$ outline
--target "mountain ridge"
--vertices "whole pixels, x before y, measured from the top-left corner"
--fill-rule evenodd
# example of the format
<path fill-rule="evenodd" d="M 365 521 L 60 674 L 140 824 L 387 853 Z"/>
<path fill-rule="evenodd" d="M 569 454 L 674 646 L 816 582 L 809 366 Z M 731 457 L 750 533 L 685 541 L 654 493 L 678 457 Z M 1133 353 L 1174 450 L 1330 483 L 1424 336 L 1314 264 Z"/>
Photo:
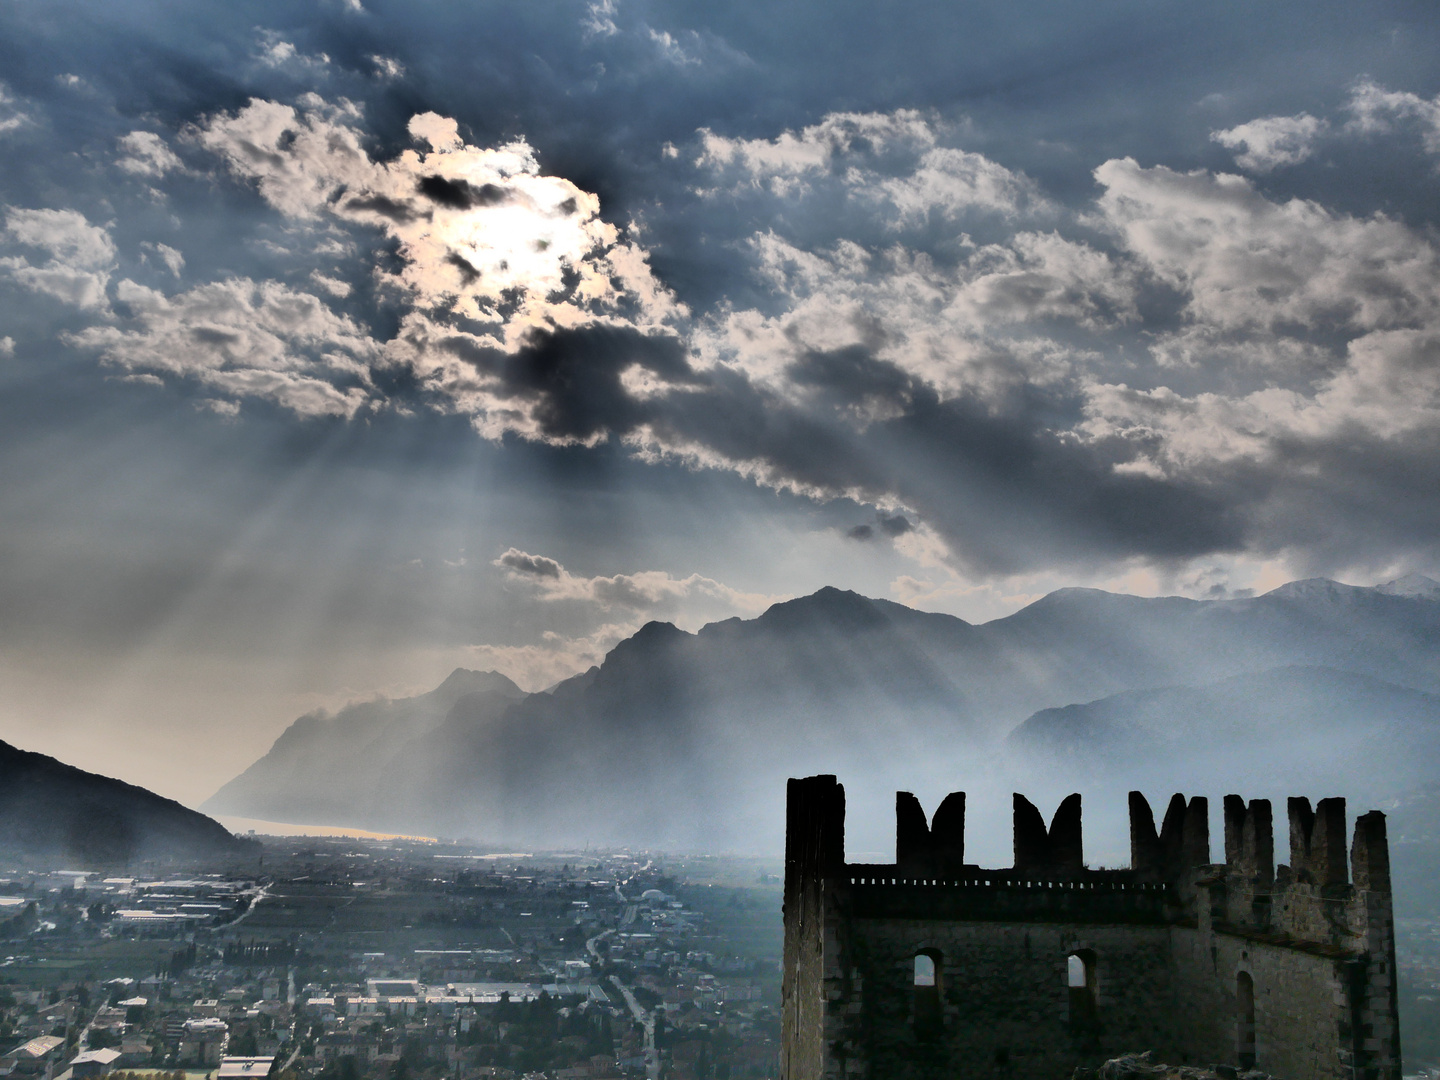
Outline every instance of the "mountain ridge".
<path fill-rule="evenodd" d="M 72 766 L 57 759 L 0 741 L 0 850 L 23 855 L 72 857 L 95 865 L 123 865 L 134 862 L 176 858 L 237 857 L 259 848 L 254 842 L 235 837 L 217 821 L 147 789 Z"/>
<path fill-rule="evenodd" d="M 204 804 L 207 809 L 253 817 L 532 842 L 577 840 L 709 845 L 772 823 L 785 776 L 827 771 L 880 778 L 959 775 L 1007 752 L 1008 736 L 1040 711 L 1144 689 L 1201 685 L 1236 676 L 1297 666 L 1349 672 L 1422 693 L 1440 695 L 1440 594 L 1431 599 L 1424 582 L 1397 580 L 1394 592 L 1311 579 L 1256 597 L 1221 600 L 1133 596 L 1089 589 L 1059 589 L 1008 616 L 980 625 L 831 587 L 772 606 L 756 618 L 720 620 L 691 633 L 655 620 L 615 646 L 600 664 L 543 692 L 467 695 L 417 734 L 369 741 L 362 752 L 336 751 L 348 766 L 338 787 L 326 778 L 333 764 L 317 760 L 301 770 L 282 742 Z"/>
<path fill-rule="evenodd" d="M 1095 773 L 1114 783 L 1179 783 L 1186 772 L 1223 773 L 1231 787 L 1260 791 L 1274 785 L 1277 773 L 1305 780 L 1310 788 L 1327 791 L 1345 789 L 1376 802 L 1424 786 L 1440 758 L 1440 695 L 1395 685 L 1374 676 L 1322 667 L 1294 665 L 1238 675 L 1200 686 L 1176 686 L 1131 690 L 1092 701 L 1037 711 L 1011 733 L 1006 742 L 1033 763 L 1050 763 L 1076 773 Z M 1355 761 L 1366 761 L 1367 773 L 1356 776 Z"/>

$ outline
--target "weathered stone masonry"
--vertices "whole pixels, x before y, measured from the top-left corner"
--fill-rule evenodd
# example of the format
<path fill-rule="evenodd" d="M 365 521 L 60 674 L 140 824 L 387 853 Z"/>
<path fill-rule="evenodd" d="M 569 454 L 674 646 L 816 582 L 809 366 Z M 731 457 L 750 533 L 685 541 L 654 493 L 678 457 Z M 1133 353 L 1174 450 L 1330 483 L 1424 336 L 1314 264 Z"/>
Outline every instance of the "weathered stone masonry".
<path fill-rule="evenodd" d="M 897 793 L 897 848 L 895 864 L 847 864 L 844 853 L 844 789 L 832 775 L 789 781 L 787 815 L 782 1075 L 783 1080 L 969 1078 L 1057 1080 L 1123 1052 L 1150 1049 L 1170 1063 L 1232 1063 L 1292 1080 L 1400 1080 L 1400 1061 L 1390 880 L 1384 815 L 1374 811 L 1356 819 L 1347 861 L 1344 799 L 1288 800 L 1290 863 L 1275 867 L 1272 809 L 1265 800 L 1224 799 L 1225 863 L 1210 864 L 1207 800 L 1174 795 L 1158 831 L 1144 796 L 1130 793 L 1132 864 L 1129 870 L 1089 870 L 1083 864 L 1080 795 L 1064 800 L 1047 829 L 1039 811 L 1019 794 L 1014 797 L 1014 867 L 990 871 L 964 862 L 964 793 L 948 795 L 929 823 L 913 794 Z"/>

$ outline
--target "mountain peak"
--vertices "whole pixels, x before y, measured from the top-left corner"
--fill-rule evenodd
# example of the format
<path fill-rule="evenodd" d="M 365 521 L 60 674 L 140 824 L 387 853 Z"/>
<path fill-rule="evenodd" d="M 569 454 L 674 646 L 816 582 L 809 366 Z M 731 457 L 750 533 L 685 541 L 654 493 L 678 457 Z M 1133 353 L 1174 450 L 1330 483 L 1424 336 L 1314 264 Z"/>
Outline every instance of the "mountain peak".
<path fill-rule="evenodd" d="M 1268 592 L 1264 596 L 1299 601 L 1322 602 L 1334 604 L 1353 602 L 1379 594 L 1400 597 L 1424 599 L 1440 599 L 1440 582 L 1419 573 L 1409 573 L 1399 578 L 1373 587 L 1355 586 L 1324 578 L 1314 578 L 1292 581 Z"/>
<path fill-rule="evenodd" d="M 609 666 L 612 659 L 628 660 L 633 657 L 647 655 L 670 646 L 676 642 L 692 636 L 668 621 L 653 620 L 646 623 L 632 635 L 618 643 L 602 662 L 602 668 Z"/>
<path fill-rule="evenodd" d="M 1103 601 L 1107 599 L 1124 595 L 1101 589 L 1089 587 L 1069 586 L 1055 589 L 1034 601 L 1026 607 L 1056 606 L 1069 603 Z"/>
<path fill-rule="evenodd" d="M 1417 572 L 1412 572 L 1375 587 L 1377 592 L 1387 595 L 1426 599 L 1440 599 L 1440 582 Z"/>
<path fill-rule="evenodd" d="M 1264 594 L 1265 596 L 1293 600 L 1321 600 L 1335 602 L 1351 598 L 1357 594 L 1371 591 L 1362 587 L 1352 586 L 1321 577 L 1291 581 Z"/>
<path fill-rule="evenodd" d="M 491 670 L 482 671 L 457 667 L 441 684 L 429 693 L 443 698 L 456 697 L 469 693 L 498 690 L 519 695 L 524 693 L 513 681 L 502 673 Z"/>
<path fill-rule="evenodd" d="M 873 600 L 853 591 L 826 586 L 809 595 L 772 605 L 755 620 L 757 624 L 772 630 L 824 623 L 833 627 L 855 630 L 882 625 L 888 621 L 881 607 L 887 602 Z"/>

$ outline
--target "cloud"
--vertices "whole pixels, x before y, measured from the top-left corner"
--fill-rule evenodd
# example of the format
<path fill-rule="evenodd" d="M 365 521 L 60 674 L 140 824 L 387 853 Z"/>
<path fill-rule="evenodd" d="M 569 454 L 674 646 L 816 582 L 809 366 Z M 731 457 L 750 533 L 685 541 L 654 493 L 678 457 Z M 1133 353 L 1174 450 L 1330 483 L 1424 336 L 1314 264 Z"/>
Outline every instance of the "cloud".
<path fill-rule="evenodd" d="M 162 243 L 145 241 L 141 243 L 142 261 L 147 261 L 152 253 L 171 273 L 174 277 L 179 278 L 183 272 L 185 261 L 183 254 L 174 248 Z"/>
<path fill-rule="evenodd" d="M 923 220 L 929 213 L 953 216 L 975 209 L 993 211 L 1007 216 L 1019 213 L 1022 209 L 1039 210 L 1047 208 L 1030 181 L 980 154 L 948 147 L 933 147 L 924 153 L 917 168 L 906 176 L 885 179 L 874 189 L 893 203 L 903 221 Z"/>
<path fill-rule="evenodd" d="M 233 401 L 217 399 L 205 399 L 198 403 L 197 407 L 226 418 L 233 418 L 239 415 L 240 408 L 239 404 Z"/>
<path fill-rule="evenodd" d="M 902 514 L 888 515 L 882 512 L 876 515 L 875 525 L 865 523 L 852 527 L 845 533 L 849 539 L 865 542 L 875 538 L 878 533 L 891 539 L 895 539 L 913 531 L 914 527 L 909 519 Z"/>
<path fill-rule="evenodd" d="M 330 57 L 324 53 L 309 55 L 302 53 L 290 42 L 283 40 L 278 33 L 270 30 L 261 30 L 260 35 L 260 47 L 254 57 L 265 67 L 285 70 L 299 74 L 313 74 L 322 72 L 330 65 Z"/>
<path fill-rule="evenodd" d="M 31 123 L 31 117 L 22 104 L 13 94 L 4 83 L 0 83 L 0 136 L 24 127 Z"/>
<path fill-rule="evenodd" d="M 945 266 L 899 246 L 877 251 L 844 241 L 831 252 L 806 251 L 771 233 L 752 240 L 761 272 L 789 305 L 783 315 L 731 310 L 691 329 L 687 312 L 651 272 L 647 253 L 599 216 L 599 200 L 564 179 L 545 176 L 523 141 L 485 150 L 465 144 L 454 120 L 431 113 L 412 118 L 410 133 L 431 148 L 378 162 L 368 157 L 356 107 L 310 97 L 297 108 L 256 100 L 237 113 L 211 116 L 191 133 L 286 216 L 308 222 L 323 217 L 380 230 L 398 242 L 400 268 L 384 277 L 412 305 L 385 350 L 387 360 L 412 370 L 437 402 L 471 416 L 481 434 L 587 445 L 622 437 L 643 456 L 672 456 L 702 466 L 734 469 L 765 483 L 818 495 L 876 491 L 841 467 L 845 453 L 805 479 L 774 458 L 776 428 L 765 447 L 716 430 L 713 415 L 762 417 L 780 402 L 795 409 L 790 426 L 834 446 L 819 430 L 840 412 L 843 427 L 902 416 L 913 387 L 992 400 L 1065 377 L 1073 360 L 1057 342 L 1009 328 L 1056 320 L 1094 329 L 1134 318 L 1134 285 L 1107 254 L 1053 232 L 1019 232 L 1008 243 L 977 246 L 960 266 Z M 916 112 L 842 114 L 774 140 L 733 141 L 703 133 L 702 165 L 721 172 L 739 167 L 758 177 L 805 174 L 849 154 L 900 153 L 902 160 L 867 210 L 883 220 L 919 220 L 964 206 L 1011 214 L 1043 204 L 1030 181 L 974 154 L 937 147 L 935 127 Z M 843 384 L 858 376 L 870 385 L 856 399 Z"/>
<path fill-rule="evenodd" d="M 1382 214 L 1355 218 L 1304 199 L 1271 200 L 1242 177 L 1175 171 L 1116 158 L 1095 170 L 1102 189 L 1093 211 L 1076 222 L 1092 239 L 1021 229 L 948 263 L 924 251 L 840 240 L 828 249 L 807 248 L 770 230 L 752 239 L 756 272 L 777 302 L 773 310 L 722 308 L 697 327 L 693 338 L 707 389 L 654 411 L 632 440 L 650 454 L 738 472 L 819 498 L 838 496 L 915 508 L 944 565 L 980 573 L 1015 572 L 1062 555 L 1046 538 L 1069 528 L 1067 556 L 1182 558 L 1254 544 L 1262 551 L 1297 542 L 1298 524 L 1341 493 L 1312 478 L 1303 510 L 1278 493 L 1286 478 L 1332 476 L 1320 463 L 1365 446 L 1378 469 L 1387 454 L 1398 469 L 1437 425 L 1436 335 L 1440 332 L 1440 262 L 1430 237 Z M 741 164 L 755 176 L 821 174 L 843 141 L 817 135 L 719 147 L 701 162 L 722 170 Z M 768 422 L 735 429 L 766 433 L 746 446 L 705 427 L 690 398 L 713 410 L 721 386 L 733 392 L 743 383 Z M 797 440 L 772 437 L 783 422 L 826 436 L 824 467 Z M 1119 364 L 1112 357 L 1128 344 L 1151 357 Z M 851 531 L 856 540 L 876 535 L 868 524 Z M 1138 383 L 1114 378 L 1126 369 Z"/>
<path fill-rule="evenodd" d="M 335 314 L 317 297 L 275 283 L 236 278 L 200 286 L 170 297 L 126 279 L 117 284 L 116 297 L 131 315 L 123 325 L 89 327 L 68 337 L 74 344 L 97 351 L 105 362 L 130 371 L 194 379 L 208 389 L 233 397 L 253 397 L 269 400 L 301 416 L 352 416 L 374 399 L 369 370 L 381 347 L 349 318 Z"/>
<path fill-rule="evenodd" d="M 49 256 L 37 264 L 22 256 L 0 257 L 0 269 L 26 287 L 49 295 L 82 309 L 100 312 L 108 311 L 106 291 L 111 273 L 116 266 L 116 248 L 106 229 L 89 223 L 82 213 L 67 209 L 23 209 L 7 208 L 4 234 L 13 243 L 43 252 Z"/>
<path fill-rule="evenodd" d="M 233 116 L 222 113 L 189 130 L 188 135 L 206 149 L 220 156 L 236 174 L 254 181 L 265 200 L 288 217 L 310 219 L 319 216 L 340 189 L 366 190 L 378 173 L 362 144 L 362 134 L 351 124 L 361 116 L 361 109 L 344 98 L 332 105 L 314 97 L 309 110 L 303 112 L 277 102 L 255 99 Z"/>
<path fill-rule="evenodd" d="M 617 0 L 594 0 L 586 5 L 586 12 L 581 21 L 588 37 L 609 37 L 618 33 L 615 17 L 618 7 Z"/>
<path fill-rule="evenodd" d="M 1226 130 L 1212 131 L 1211 139 L 1230 149 L 1241 151 L 1236 157 L 1236 163 L 1242 168 L 1263 174 L 1278 167 L 1301 163 L 1313 155 L 1315 143 L 1327 126 L 1325 122 L 1305 113 L 1292 116 L 1273 116 L 1254 120 Z"/>
<path fill-rule="evenodd" d="M 570 601 L 596 605 L 605 610 L 617 609 L 652 613 L 660 609 L 675 610 L 685 601 L 708 601 L 729 611 L 754 616 L 785 597 L 741 592 L 697 573 L 678 579 L 663 571 L 648 571 L 610 576 L 582 577 L 571 574 L 556 560 L 510 548 L 491 564 L 503 569 L 510 581 L 531 588 L 538 598 L 547 602 Z"/>
<path fill-rule="evenodd" d="M 1211 329 L 1227 331 L 1281 331 L 1328 327 L 1361 330 L 1427 321 L 1437 314 L 1436 251 L 1429 241 L 1401 223 L 1379 215 L 1363 218 L 1331 213 L 1317 203 L 1296 198 L 1280 203 L 1266 199 L 1244 177 L 1179 172 L 1161 166 L 1145 169 L 1129 158 L 1107 161 L 1094 174 L 1105 190 L 1098 202 L 1104 225 L 1118 232 L 1122 247 L 1149 273 L 1182 294 L 1188 318 Z"/>
<path fill-rule="evenodd" d="M 676 37 L 667 31 L 658 31 L 649 27 L 648 37 L 662 57 L 668 62 L 679 66 L 688 65 L 697 65 L 701 62 L 699 57 L 682 47 Z M 692 30 L 688 36 L 692 38 L 698 37 Z"/>
<path fill-rule="evenodd" d="M 772 139 L 738 139 L 721 136 L 708 129 L 701 129 L 702 151 L 696 165 L 715 171 L 735 171 L 758 183 L 782 181 L 775 189 L 779 192 L 794 190 L 782 180 L 830 170 L 852 152 L 880 154 L 897 147 L 923 151 L 935 146 L 936 134 L 930 122 L 917 110 L 899 110 L 892 113 L 830 113 L 817 124 L 805 127 L 798 133 L 787 131 Z"/>
<path fill-rule="evenodd" d="M 1410 120 L 1419 126 L 1425 150 L 1433 154 L 1440 154 L 1440 95 L 1429 100 L 1411 92 L 1389 91 L 1369 79 L 1360 81 L 1353 89 L 1347 107 L 1352 115 L 1351 125 L 1354 130 L 1366 134 L 1389 131 L 1396 120 Z"/>
<path fill-rule="evenodd" d="M 538 642 L 521 645 L 475 645 L 467 648 L 467 664 L 482 669 L 496 670 L 506 675 L 527 691 L 538 692 L 549 688 L 556 683 L 600 664 L 614 647 L 640 629 L 642 622 L 607 622 L 587 634 L 568 636 L 552 631 L 542 633 Z"/>
<path fill-rule="evenodd" d="M 891 537 L 899 537 L 912 531 L 914 525 L 903 515 L 888 515 L 880 514 L 878 518 L 878 524 L 882 532 Z"/>
<path fill-rule="evenodd" d="M 183 168 L 182 162 L 159 135 L 144 131 L 132 131 L 117 140 L 123 155 L 115 162 L 119 168 L 134 175 L 148 177 L 159 177 L 172 170 Z"/>
<path fill-rule="evenodd" d="M 122 282 L 128 323 L 75 336 L 126 369 L 198 378 L 218 400 L 260 395 L 304 414 L 348 415 L 389 404 L 377 371 L 405 372 L 406 393 L 469 418 L 480 435 L 586 447 L 615 440 L 640 459 L 731 471 L 763 485 L 821 500 L 845 496 L 884 510 L 848 534 L 858 541 L 886 536 L 920 563 L 977 574 L 1016 573 L 1047 561 L 1138 557 L 1166 561 L 1287 542 L 1275 485 L 1356 437 L 1380 455 L 1429 431 L 1435 422 L 1431 369 L 1440 303 L 1436 253 L 1428 236 L 1390 217 L 1342 215 L 1311 199 L 1270 199 L 1244 177 L 1109 160 L 1093 172 L 1100 192 L 1091 205 L 1063 213 L 1028 176 L 954 141 L 964 128 L 916 111 L 838 113 L 771 138 L 741 139 L 701 130 L 692 173 L 702 207 L 729 191 L 761 224 L 731 250 L 748 262 L 754 302 L 721 301 L 695 316 L 653 272 L 641 232 L 608 222 L 594 193 L 544 170 L 528 141 L 472 146 L 456 118 L 421 112 L 407 125 L 416 147 L 374 157 L 360 106 L 307 94 L 294 105 L 262 100 L 204 118 L 185 134 L 257 191 L 296 236 L 323 237 L 348 259 L 381 237 L 395 256 L 363 270 L 396 309 L 394 334 L 384 343 L 310 294 L 239 278 L 168 298 Z M 690 602 L 741 603 L 710 580 L 646 573 L 581 579 L 554 561 L 510 551 L 496 564 L 540 598 L 647 612 Z M 1215 134 L 1260 168 L 1298 159 L 1324 126 L 1303 115 L 1271 117 Z M 268 311 L 267 289 L 305 300 L 324 330 L 240 340 L 244 313 Z M 308 271 L 318 293 L 351 300 L 355 268 Z M 184 336 L 220 324 L 185 363 Z"/>
<path fill-rule="evenodd" d="M 820 184 L 835 184 L 849 200 L 888 208 L 892 226 L 921 225 L 933 216 L 945 219 L 978 212 L 1012 216 L 1022 213 L 1048 213 L 1053 209 L 1031 180 L 978 153 L 941 143 L 955 134 L 952 126 L 940 124 L 918 111 L 901 109 L 890 113 L 833 113 L 797 133 L 788 131 L 773 139 L 733 139 L 703 128 L 697 165 L 721 181 L 717 191 L 741 192 L 746 188 L 762 188 L 782 198 L 804 197 Z"/>
<path fill-rule="evenodd" d="M 583 402 L 547 380 L 534 365 L 561 364 L 562 342 L 594 337 L 620 348 L 619 366 L 644 365 L 674 349 L 669 323 L 687 314 L 650 271 L 647 254 L 601 217 L 598 198 L 565 179 L 543 174 L 532 149 L 521 140 L 485 150 L 464 143 L 455 120 L 432 113 L 416 114 L 408 130 L 429 152 L 408 150 L 389 161 L 373 162 L 364 146 L 359 109 L 344 100 L 332 105 L 312 96 L 303 100 L 303 109 L 255 99 L 237 113 L 211 116 L 191 136 L 225 160 L 233 172 L 255 182 L 262 197 L 287 216 L 304 222 L 323 217 L 380 231 L 399 245 L 399 270 L 381 274 L 382 284 L 404 297 L 409 308 L 386 352 L 391 362 L 411 368 L 438 402 L 473 416 L 477 430 L 490 438 L 514 431 L 532 439 L 590 443 L 607 435 L 606 423 L 588 424 L 572 414 Z"/>
<path fill-rule="evenodd" d="M 378 54 L 371 54 L 367 58 L 373 66 L 377 77 L 387 81 L 393 81 L 403 78 L 406 70 L 403 64 L 396 59 Z"/>
<path fill-rule="evenodd" d="M 1140 266 L 1180 292 L 1188 325 L 1185 346 L 1212 373 L 1206 388 L 1140 387 L 1093 378 L 1085 386 L 1087 419 L 1075 430 L 1083 440 L 1117 454 L 1116 471 L 1166 481 L 1195 478 L 1234 502 L 1232 513 L 1250 515 L 1255 543 L 1299 543 L 1303 520 L 1315 520 L 1328 499 L 1340 498 L 1361 457 L 1382 489 L 1381 475 L 1426 470 L 1434 432 L 1440 429 L 1440 254 L 1431 238 L 1381 215 L 1358 219 L 1300 199 L 1272 203 L 1239 178 L 1141 168 L 1129 160 L 1108 162 L 1096 172 L 1107 190 L 1099 202 L 1106 218 Z M 1305 508 L 1278 509 L 1306 491 Z"/>
<path fill-rule="evenodd" d="M 13 356 L 15 352 L 15 343 L 13 338 L 8 335 L 0 338 L 0 357 L 8 358 Z"/>
<path fill-rule="evenodd" d="M 536 556 L 511 548 L 494 561 L 494 565 L 501 567 L 519 578 L 550 578 L 558 582 L 565 571 L 557 561 L 541 556 Z"/>
<path fill-rule="evenodd" d="M 316 298 L 275 283 L 235 277 L 170 298 L 127 280 L 120 289 L 133 323 L 78 333 L 71 338 L 125 367 L 199 378 L 214 390 L 265 398 L 305 415 L 352 415 L 364 405 L 381 403 L 369 370 L 375 365 L 408 367 L 433 405 L 470 414 L 478 431 L 495 439 L 511 431 L 541 441 L 591 444 L 634 427 L 637 412 L 625 389 L 641 371 L 672 386 L 693 378 L 674 324 L 688 314 L 649 269 L 647 253 L 600 216 L 598 199 L 565 179 L 542 174 L 531 147 L 521 141 L 486 150 L 464 144 L 455 121 L 429 112 L 412 118 L 410 132 L 430 148 L 378 163 L 366 151 L 358 106 L 304 95 L 299 108 L 256 99 L 237 113 L 212 116 L 185 134 L 254 184 L 267 203 L 305 227 L 330 222 L 384 234 L 398 246 L 398 268 L 379 272 L 380 286 L 405 300 L 398 334 L 382 347 L 361 326 L 331 314 Z M 14 241 L 50 252 L 38 265 L 16 255 L 0 263 L 14 279 L 82 306 L 102 311 L 116 253 L 108 235 L 74 211 L 10 211 L 7 232 Z M 122 140 L 132 171 L 164 173 L 173 155 L 156 136 L 138 131 Z M 146 241 L 141 257 L 158 256 L 177 277 L 185 262 L 178 250 Z M 350 281 L 316 271 L 310 280 L 337 299 L 350 295 Z"/>
<path fill-rule="evenodd" d="M 1136 471 L 1164 477 L 1245 461 L 1304 469 L 1303 461 L 1325 455 L 1328 444 L 1356 438 L 1395 442 L 1409 435 L 1427 435 L 1440 425 L 1440 332 L 1425 330 L 1378 331 L 1355 338 L 1346 347 L 1342 366 L 1310 393 L 1271 386 L 1239 396 L 1213 392 L 1186 395 L 1166 387 L 1142 390 L 1121 385 L 1097 384 L 1089 389 L 1090 420 L 1081 429 L 1093 440 L 1120 439 L 1135 447 L 1139 455 L 1124 465 Z"/>
<path fill-rule="evenodd" d="M 390 162 L 373 163 L 363 147 L 358 110 L 347 102 L 332 106 L 314 99 L 305 112 L 273 102 L 253 101 L 238 113 L 213 117 L 196 131 L 199 143 L 223 157 L 235 173 L 255 181 L 263 197 L 288 216 L 308 220 L 323 214 L 380 229 L 399 242 L 403 266 L 393 280 L 419 309 L 494 326 L 493 344 L 513 351 L 530 328 L 570 325 L 620 311 L 627 299 L 634 301 L 636 321 L 666 317 L 674 302 L 654 281 L 639 252 L 620 241 L 619 230 L 599 217 L 599 199 L 565 179 L 542 174 L 532 149 L 522 140 L 487 150 L 463 144 L 454 121 L 428 112 L 410 121 L 411 135 L 431 145 L 428 154 L 408 150 Z"/>
<path fill-rule="evenodd" d="M 310 276 L 311 280 L 328 294 L 338 299 L 343 299 L 349 296 L 353 290 L 349 282 L 338 278 L 328 276 L 314 270 Z"/>
<path fill-rule="evenodd" d="M 774 316 L 753 310 L 723 311 L 700 327 L 695 338 L 702 361 L 742 371 L 748 378 L 797 403 L 829 398 L 860 425 L 899 415 L 918 384 L 948 397 L 968 393 L 998 402 L 1030 385 L 1046 385 L 1066 377 L 1074 362 L 1073 351 L 1037 332 L 1035 325 L 1049 320 L 1091 327 L 1134 319 L 1134 286 L 1124 269 L 1105 253 L 1058 235 L 1021 232 L 1007 244 L 986 245 L 951 267 L 895 245 L 876 252 L 845 240 L 827 252 L 806 251 L 771 233 L 753 240 L 759 272 L 788 307 Z"/>

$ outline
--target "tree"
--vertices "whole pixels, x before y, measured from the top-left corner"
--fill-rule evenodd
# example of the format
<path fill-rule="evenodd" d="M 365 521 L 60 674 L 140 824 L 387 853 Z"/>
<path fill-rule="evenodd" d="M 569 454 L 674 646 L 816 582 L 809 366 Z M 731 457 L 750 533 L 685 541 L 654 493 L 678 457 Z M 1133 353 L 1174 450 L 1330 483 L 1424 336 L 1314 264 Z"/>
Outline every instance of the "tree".
<path fill-rule="evenodd" d="M 248 1027 L 231 1038 L 229 1052 L 232 1056 L 245 1057 L 252 1057 L 257 1056 L 258 1052 L 257 1040 L 254 1031 Z"/>

